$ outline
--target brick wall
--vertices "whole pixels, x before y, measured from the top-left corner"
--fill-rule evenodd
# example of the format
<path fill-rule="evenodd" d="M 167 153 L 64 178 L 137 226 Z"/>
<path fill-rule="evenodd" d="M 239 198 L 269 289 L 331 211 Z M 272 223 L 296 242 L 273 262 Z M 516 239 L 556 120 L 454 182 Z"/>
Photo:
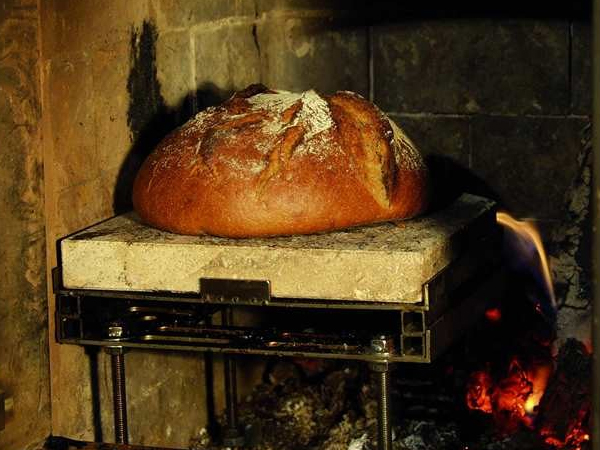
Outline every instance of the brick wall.
<path fill-rule="evenodd" d="M 313 88 L 326 92 L 349 88 L 371 98 L 400 123 L 434 162 L 442 162 L 449 179 L 473 191 L 494 196 L 516 216 L 538 218 L 550 247 L 561 299 L 580 307 L 586 303 L 585 281 L 590 164 L 583 130 L 590 117 L 589 25 L 560 12 L 544 18 L 491 18 L 488 10 L 481 18 L 453 13 L 447 18 L 386 9 L 393 3 L 379 2 L 377 7 L 358 1 L 222 0 L 146 0 L 106 2 L 51 0 L 41 4 L 44 112 L 44 144 L 48 256 L 48 267 L 56 265 L 55 240 L 128 208 L 132 178 L 144 157 L 167 131 L 208 105 L 218 103 L 234 90 L 259 81 L 276 88 L 295 90 Z M 204 362 L 198 355 L 135 353 L 128 354 L 131 439 L 137 443 L 184 447 L 205 423 Z M 88 359 L 80 348 L 50 344 L 53 403 L 53 433 L 88 439 L 93 439 L 93 396 Z M 113 438 L 106 357 L 98 355 L 101 420 L 105 440 Z M 584 333 L 587 310 L 563 310 L 564 334 Z M 254 374 L 241 372 L 251 382 Z"/>

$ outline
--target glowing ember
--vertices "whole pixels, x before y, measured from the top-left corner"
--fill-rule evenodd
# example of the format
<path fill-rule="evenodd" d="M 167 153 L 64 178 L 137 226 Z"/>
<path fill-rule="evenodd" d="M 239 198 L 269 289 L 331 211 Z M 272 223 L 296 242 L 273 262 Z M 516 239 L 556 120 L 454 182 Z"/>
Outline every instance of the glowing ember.
<path fill-rule="evenodd" d="M 488 368 L 472 373 L 467 386 L 466 401 L 468 408 L 491 415 L 498 431 L 502 434 L 513 433 L 524 427 L 536 432 L 547 445 L 564 450 L 580 450 L 583 444 L 590 439 L 587 429 L 590 407 L 587 389 L 586 373 L 589 361 L 590 345 L 573 340 L 567 345 L 563 345 L 557 361 L 551 356 L 552 341 L 536 339 L 534 343 L 521 346 L 521 356 L 513 356 L 506 368 L 488 366 Z M 497 213 L 497 221 L 515 234 L 519 248 L 527 258 L 528 266 L 538 270 L 542 278 L 552 307 L 556 312 L 556 302 L 548 260 L 539 234 L 532 223 L 516 220 L 505 213 Z M 498 308 L 486 310 L 485 316 L 489 322 L 499 322 L 503 317 L 503 311 Z M 544 316 L 541 303 L 535 303 L 534 308 L 540 315 Z"/>
<path fill-rule="evenodd" d="M 491 391 L 494 383 L 490 375 L 487 371 L 478 371 L 470 375 L 471 377 L 468 387 L 466 400 L 468 407 L 475 410 L 479 410 L 485 413 L 491 414 L 493 412 L 491 396 Z"/>
<path fill-rule="evenodd" d="M 577 426 L 570 430 L 564 442 L 552 436 L 546 436 L 543 429 L 541 433 L 543 437 L 544 435 L 544 440 L 547 444 L 557 448 L 561 448 L 577 450 L 581 450 L 583 443 L 590 440 L 590 436 L 579 426 Z"/>
<path fill-rule="evenodd" d="M 486 318 L 490 321 L 493 322 L 498 322 L 500 321 L 502 316 L 501 311 L 499 308 L 491 308 L 493 309 L 488 309 L 485 313 Z"/>
<path fill-rule="evenodd" d="M 510 433 L 515 431 L 522 425 L 532 428 L 536 413 L 536 409 L 542 397 L 552 370 L 551 364 L 546 362 L 531 364 L 527 367 L 515 357 L 510 364 L 506 375 L 498 380 L 494 380 L 489 371 L 479 371 L 472 374 L 467 390 L 467 405 L 472 409 L 476 409 L 493 415 L 497 427 L 503 433 Z"/>
<path fill-rule="evenodd" d="M 542 397 L 547 386 L 549 378 L 552 373 L 552 366 L 549 364 L 543 365 L 535 366 L 528 372 L 527 377 L 532 383 L 532 392 L 525 404 L 525 409 L 528 414 L 532 414 L 535 413 L 535 409 L 539 404 Z"/>

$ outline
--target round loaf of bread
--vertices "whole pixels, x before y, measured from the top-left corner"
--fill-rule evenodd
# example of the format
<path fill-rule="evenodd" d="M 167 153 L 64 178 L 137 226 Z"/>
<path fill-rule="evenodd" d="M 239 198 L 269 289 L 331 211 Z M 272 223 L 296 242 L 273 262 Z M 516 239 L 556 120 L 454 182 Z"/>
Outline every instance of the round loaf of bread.
<path fill-rule="evenodd" d="M 322 96 L 313 91 L 298 93 L 271 90 L 261 85 L 251 85 L 219 106 L 207 108 L 165 138 L 143 164 L 134 183 L 133 204 L 142 221 L 157 228 L 181 234 L 208 234 L 227 237 L 247 237 L 304 234 L 341 229 L 353 226 L 412 217 L 425 210 L 429 194 L 427 169 L 419 152 L 405 134 L 372 103 L 352 92 L 338 92 L 330 96 Z"/>

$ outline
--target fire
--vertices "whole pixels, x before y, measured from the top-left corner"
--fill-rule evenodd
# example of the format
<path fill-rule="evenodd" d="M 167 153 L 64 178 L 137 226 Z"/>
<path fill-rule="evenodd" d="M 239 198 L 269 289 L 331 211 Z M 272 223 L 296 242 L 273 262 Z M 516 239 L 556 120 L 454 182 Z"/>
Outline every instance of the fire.
<path fill-rule="evenodd" d="M 550 363 L 532 367 L 527 373 L 527 379 L 531 382 L 532 390 L 524 405 L 525 412 L 530 416 L 535 414 L 537 406 L 538 406 L 542 398 L 552 371 L 552 367 Z"/>
<path fill-rule="evenodd" d="M 545 443 L 556 448 L 563 448 L 577 450 L 581 450 L 583 444 L 590 440 L 590 435 L 581 427 L 581 421 L 578 421 L 579 425 L 573 427 L 569 431 L 565 440 L 563 441 L 549 434 L 547 435 L 543 429 L 541 433 L 544 438 Z"/>
<path fill-rule="evenodd" d="M 581 450 L 583 443 L 591 439 L 584 424 L 587 419 L 588 409 L 584 408 L 579 413 L 578 417 L 573 417 L 569 424 L 564 440 L 557 438 L 552 429 L 540 428 L 536 420 L 539 405 L 542 399 L 550 378 L 553 373 L 553 365 L 550 361 L 525 364 L 517 358 L 513 358 L 506 373 L 497 379 L 492 377 L 490 368 L 472 373 L 467 387 L 466 402 L 469 408 L 491 415 L 498 431 L 502 434 L 512 434 L 522 427 L 538 431 L 543 441 L 550 446 L 558 449 Z"/>
<path fill-rule="evenodd" d="M 556 309 L 556 302 L 551 272 L 550 267 L 540 234 L 534 224 L 528 221 L 521 221 L 514 218 L 504 212 L 498 212 L 496 218 L 498 223 L 513 231 L 518 236 L 526 243 L 534 245 L 540 262 L 540 268 L 544 281 L 552 306 Z"/>
<path fill-rule="evenodd" d="M 497 426 L 501 433 L 513 433 L 521 426 L 533 427 L 537 407 L 542 397 L 552 371 L 552 365 L 547 362 L 540 362 L 532 363 L 527 367 L 517 358 L 513 358 L 509 365 L 507 373 L 499 379 L 494 380 L 489 370 L 479 371 L 472 374 L 467 389 L 467 405 L 472 409 L 476 409 L 492 415 Z"/>
<path fill-rule="evenodd" d="M 564 450 L 580 450 L 585 442 L 590 439 L 587 429 L 590 405 L 584 401 L 576 406 L 573 413 L 567 408 L 571 406 L 562 401 L 560 383 L 565 383 L 563 372 L 554 373 L 556 361 L 550 350 L 552 343 L 541 339 L 520 347 L 522 354 L 513 356 L 505 369 L 489 364 L 485 369 L 471 373 L 466 392 L 466 403 L 470 409 L 480 411 L 491 416 L 498 431 L 502 434 L 511 434 L 523 428 L 527 428 L 537 433 L 541 440 L 551 447 Z M 517 238 L 517 243 L 527 258 L 528 268 L 533 268 L 537 271 L 534 275 L 536 280 L 542 279 L 551 306 L 556 312 L 556 302 L 549 262 L 539 233 L 531 222 L 517 220 L 505 213 L 497 213 L 497 222 L 509 229 Z M 497 322 L 504 320 L 502 308 L 493 308 L 486 311 L 485 315 L 488 321 Z M 557 410 L 548 407 L 563 404 L 565 408 L 562 415 L 548 412 Z M 589 355 L 590 345 L 580 344 L 583 353 Z M 541 302 L 537 302 L 534 306 L 537 313 L 543 314 Z M 558 422 L 552 422 L 558 417 L 562 419 Z M 548 390 L 549 382 L 553 383 Z M 564 397 L 567 403 L 569 397 Z M 545 396 L 547 388 L 549 393 Z"/>

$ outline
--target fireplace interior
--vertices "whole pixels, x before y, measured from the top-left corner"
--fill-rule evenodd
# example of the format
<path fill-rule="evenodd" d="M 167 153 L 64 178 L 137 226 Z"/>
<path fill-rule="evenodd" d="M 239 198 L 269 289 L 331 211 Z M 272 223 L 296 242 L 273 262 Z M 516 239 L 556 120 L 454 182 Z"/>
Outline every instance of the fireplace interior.
<path fill-rule="evenodd" d="M 263 449 L 581 449 L 592 448 L 592 384 L 592 319 L 592 50 L 592 1 L 575 1 L 553 6 L 540 2 L 477 6 L 434 1 L 419 7 L 391 1 L 281 0 L 136 0 L 132 1 L 8 0 L 0 3 L 0 192 L 5 208 L 0 209 L 0 261 L 5 275 L 0 292 L 0 450 L 141 447 L 206 449 L 243 445 Z M 183 287 L 169 272 L 175 262 L 186 271 L 183 251 L 164 250 L 163 234 L 143 228 L 130 215 L 132 182 L 143 160 L 168 132 L 244 87 L 257 82 L 282 90 L 354 91 L 375 103 L 401 126 L 424 153 L 435 183 L 434 207 L 425 217 L 399 225 L 389 224 L 323 235 L 232 244 L 220 239 L 194 241 L 199 248 L 217 247 L 233 261 L 246 261 L 275 246 L 290 272 L 272 273 L 268 284 L 254 264 L 224 263 L 202 271 L 190 266 Z M 324 254 L 302 266 L 293 249 Z M 156 251 L 152 268 L 139 263 Z M 540 251 L 531 228 L 539 230 Z M 403 279 L 385 275 L 393 268 Z"/>

